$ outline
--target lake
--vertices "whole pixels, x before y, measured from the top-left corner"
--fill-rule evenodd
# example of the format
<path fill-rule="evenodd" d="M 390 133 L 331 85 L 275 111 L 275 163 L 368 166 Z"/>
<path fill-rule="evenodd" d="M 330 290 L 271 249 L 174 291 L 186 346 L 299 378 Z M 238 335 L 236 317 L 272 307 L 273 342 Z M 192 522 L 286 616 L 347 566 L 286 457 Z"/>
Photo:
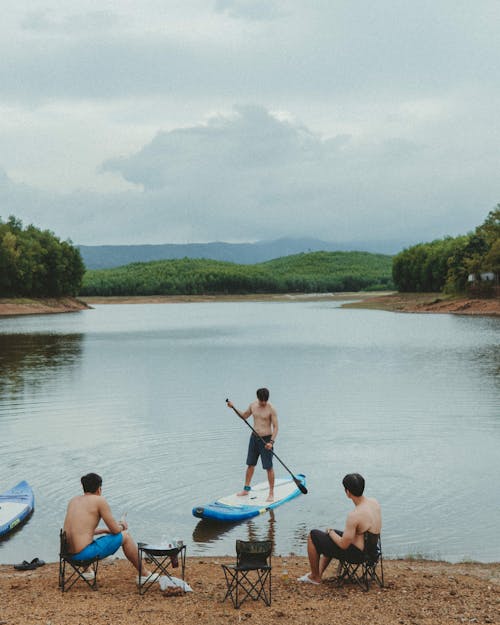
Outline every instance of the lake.
<path fill-rule="evenodd" d="M 500 319 L 445 315 L 417 315 L 340 308 L 340 302 L 311 300 L 303 302 L 223 302 L 160 304 L 104 305 L 74 314 L 0 318 L 0 493 L 25 478 L 35 490 L 36 512 L 22 529 L 0 543 L 0 563 L 14 563 L 37 556 L 51 562 L 57 559 L 59 533 L 68 499 L 81 492 L 80 476 L 93 470 L 103 476 L 103 491 L 117 517 L 127 510 L 131 534 L 138 540 L 157 540 L 162 536 L 181 537 L 188 546 L 188 555 L 233 555 L 235 539 L 274 539 L 276 554 L 305 554 L 307 533 L 311 528 L 342 527 L 352 504 L 345 497 L 340 480 L 348 472 L 361 472 L 367 480 L 366 494 L 378 498 L 383 508 L 383 545 L 385 557 L 425 556 L 434 559 L 500 561 L 500 544 L 497 537 L 500 514 L 499 459 L 500 439 Z M 263 516 L 235 525 L 215 525 L 193 518 L 191 508 L 242 488 L 249 430 L 224 403 L 227 396 L 242 410 L 252 401 L 259 386 L 268 386 L 281 423 L 275 451 L 291 470 L 306 474 L 309 493 Z M 253 481 L 266 479 L 259 464 Z M 287 475 L 276 462 L 276 476 Z"/>

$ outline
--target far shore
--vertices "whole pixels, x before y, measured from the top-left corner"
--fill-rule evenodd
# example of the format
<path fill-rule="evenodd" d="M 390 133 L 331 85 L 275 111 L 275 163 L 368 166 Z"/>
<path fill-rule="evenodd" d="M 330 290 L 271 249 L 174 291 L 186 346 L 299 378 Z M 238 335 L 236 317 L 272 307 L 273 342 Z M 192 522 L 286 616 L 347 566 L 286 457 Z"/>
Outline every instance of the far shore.
<path fill-rule="evenodd" d="M 393 312 L 416 313 L 451 314 L 464 315 L 500 316 L 500 298 L 477 298 L 462 296 L 443 295 L 442 293 L 405 293 L 391 292 L 393 293 L 373 294 L 369 297 L 358 302 L 344 303 L 343 308 L 355 308 L 384 310 Z"/>
<path fill-rule="evenodd" d="M 74 312 L 90 309 L 95 305 L 136 304 L 158 304 L 216 302 L 272 301 L 294 302 L 299 301 L 334 301 L 357 300 L 372 297 L 372 293 L 362 293 L 351 292 L 347 293 L 278 294 L 190 295 L 180 295 L 170 296 L 162 295 L 140 296 L 87 296 L 76 298 L 69 297 L 59 298 L 0 298 L 0 316 L 9 316 Z"/>
<path fill-rule="evenodd" d="M 344 302 L 342 308 L 358 308 L 410 313 L 430 313 L 493 316 L 500 316 L 500 298 L 481 299 L 462 296 L 450 296 L 439 293 L 400 293 L 388 291 L 382 292 L 303 293 L 275 294 L 182 295 L 170 296 L 161 295 L 143 296 L 92 296 L 77 298 L 0 298 L 0 317 L 33 314 L 50 314 L 72 312 L 89 309 L 96 305 L 198 303 L 223 302 L 287 302 L 332 301 Z"/>

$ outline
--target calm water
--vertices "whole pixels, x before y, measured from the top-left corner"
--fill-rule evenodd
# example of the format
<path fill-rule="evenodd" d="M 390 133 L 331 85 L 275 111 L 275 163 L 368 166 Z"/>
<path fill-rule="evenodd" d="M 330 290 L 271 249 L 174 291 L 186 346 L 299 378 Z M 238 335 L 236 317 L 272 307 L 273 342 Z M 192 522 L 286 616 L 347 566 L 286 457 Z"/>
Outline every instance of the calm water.
<path fill-rule="evenodd" d="M 68 498 L 80 492 L 79 476 L 93 470 L 104 477 L 104 492 L 118 517 L 126 509 L 132 535 L 138 540 L 156 540 L 164 534 L 184 538 L 190 554 L 220 555 L 234 553 L 234 539 L 274 537 L 276 554 L 305 553 L 306 532 L 313 527 L 342 526 L 349 507 L 340 483 L 345 472 L 358 471 L 367 476 L 367 493 L 381 500 L 384 516 L 384 551 L 387 556 L 422 555 L 456 561 L 466 558 L 484 561 L 500 560 L 498 533 L 500 514 L 499 459 L 500 437 L 500 319 L 431 315 L 406 315 L 339 308 L 339 303 L 314 301 L 97 306 L 94 310 L 65 315 L 0 319 L 0 492 L 26 478 L 35 490 L 37 508 L 27 526 L 0 544 L 0 563 L 13 563 L 38 556 L 50 562 L 57 559 L 58 535 Z M 257 519 L 231 526 L 206 524 L 191 516 L 191 508 L 242 487 L 249 429 L 224 405 L 227 396 L 244 410 L 259 386 L 268 386 L 280 418 L 280 433 L 276 451 L 290 469 L 307 474 L 309 494 Z M 256 482 L 265 479 L 265 473 L 257 467 Z"/>

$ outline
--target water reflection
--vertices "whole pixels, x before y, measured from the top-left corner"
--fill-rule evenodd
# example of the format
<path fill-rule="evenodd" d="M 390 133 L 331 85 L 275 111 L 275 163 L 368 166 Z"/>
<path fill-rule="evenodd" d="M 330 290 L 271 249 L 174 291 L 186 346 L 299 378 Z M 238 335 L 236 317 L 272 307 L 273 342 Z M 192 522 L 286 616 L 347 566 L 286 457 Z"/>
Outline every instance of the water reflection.
<path fill-rule="evenodd" d="M 0 396 L 4 397 L 21 393 L 27 384 L 31 386 L 42 383 L 45 377 L 55 370 L 72 364 L 81 358 L 83 334 L 0 334 Z"/>
<path fill-rule="evenodd" d="M 206 519 L 200 520 L 194 529 L 192 536 L 194 542 L 204 544 L 210 544 L 221 540 L 224 535 L 239 527 L 242 531 L 239 532 L 237 538 L 241 540 L 253 541 L 268 540 L 275 544 L 275 538 L 276 522 L 274 510 L 270 510 L 266 517 L 267 523 L 263 526 L 259 526 L 254 519 L 248 519 L 244 521 L 232 522 L 231 523 Z"/>

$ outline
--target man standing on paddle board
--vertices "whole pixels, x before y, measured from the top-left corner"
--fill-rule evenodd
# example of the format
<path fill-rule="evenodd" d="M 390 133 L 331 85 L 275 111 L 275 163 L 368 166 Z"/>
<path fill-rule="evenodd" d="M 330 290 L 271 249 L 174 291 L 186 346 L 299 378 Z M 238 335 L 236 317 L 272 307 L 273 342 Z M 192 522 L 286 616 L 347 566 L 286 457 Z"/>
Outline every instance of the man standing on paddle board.
<path fill-rule="evenodd" d="M 252 433 L 250 437 L 246 462 L 247 466 L 244 489 L 237 496 L 247 496 L 251 490 L 251 482 L 259 456 L 261 457 L 262 466 L 267 472 L 269 484 L 269 494 L 267 501 L 274 502 L 274 488 L 275 476 L 273 466 L 273 448 L 278 432 L 278 420 L 276 410 L 269 401 L 269 389 L 260 387 L 256 392 L 257 400 L 251 403 L 245 412 L 240 413 L 228 399 L 227 406 L 233 409 L 243 419 L 247 420 L 252 415 L 254 419 L 254 429 L 258 436 Z"/>

